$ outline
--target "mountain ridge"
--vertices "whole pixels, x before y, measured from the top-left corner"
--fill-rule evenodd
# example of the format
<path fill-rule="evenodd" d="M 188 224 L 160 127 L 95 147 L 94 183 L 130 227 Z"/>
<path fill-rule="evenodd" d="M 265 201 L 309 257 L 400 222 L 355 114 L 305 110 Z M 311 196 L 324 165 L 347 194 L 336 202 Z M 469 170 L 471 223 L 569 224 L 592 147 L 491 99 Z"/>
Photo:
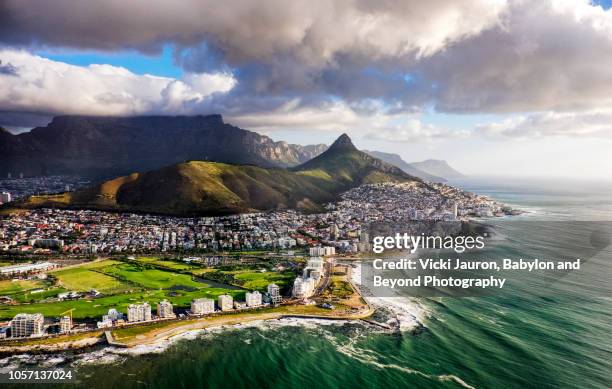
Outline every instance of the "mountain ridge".
<path fill-rule="evenodd" d="M 450 166 L 445 160 L 428 159 L 424 161 L 411 163 L 412 166 L 429 174 L 438 176 L 442 177 L 446 179 L 456 179 L 466 177 L 464 175 Z"/>
<path fill-rule="evenodd" d="M 322 204 L 334 200 L 343 191 L 366 183 L 422 181 L 409 175 L 398 168 L 370 156 L 356 149 L 348 137 L 344 135 L 322 154 L 303 164 L 293 168 L 266 168 L 250 165 L 235 165 L 206 161 L 189 161 L 142 173 L 135 173 L 110 180 L 79 191 L 47 196 L 34 196 L 11 205 L 15 208 L 34 208 L 49 207 L 129 212 L 140 212 L 175 215 L 216 215 L 293 208 L 305 211 L 323 211 Z"/>
<path fill-rule="evenodd" d="M 430 174 L 416 168 L 411 164 L 403 160 L 400 155 L 391 153 L 376 151 L 362 150 L 366 153 L 374 157 L 382 160 L 393 165 L 398 167 L 403 170 L 407 173 L 420 178 L 426 181 L 433 182 L 444 182 L 448 181 L 445 178 Z"/>
<path fill-rule="evenodd" d="M 94 177 L 111 177 L 138 171 L 152 170 L 189 160 L 207 160 L 238 164 L 252 164 L 265 167 L 288 167 L 302 163 L 324 151 L 328 147 L 322 144 L 303 146 L 280 141 L 275 142 L 269 137 L 225 123 L 220 114 L 188 116 L 143 116 L 121 117 L 65 115 L 54 117 L 47 126 L 35 128 L 28 132 L 15 135 L 5 131 L 0 133 L 0 175 L 22 172 L 26 175 L 73 174 Z"/>

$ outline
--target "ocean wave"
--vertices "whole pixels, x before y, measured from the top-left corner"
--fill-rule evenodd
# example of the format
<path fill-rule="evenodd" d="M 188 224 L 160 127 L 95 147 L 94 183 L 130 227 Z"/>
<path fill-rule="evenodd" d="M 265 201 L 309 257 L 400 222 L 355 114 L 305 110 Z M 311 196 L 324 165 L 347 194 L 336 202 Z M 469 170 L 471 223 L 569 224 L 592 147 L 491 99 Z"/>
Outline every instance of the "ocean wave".
<path fill-rule="evenodd" d="M 452 374 L 444 374 L 440 375 L 430 374 L 408 367 L 395 364 L 382 362 L 384 356 L 370 349 L 361 348 L 357 345 L 362 336 L 359 334 L 351 338 L 347 341 L 340 342 L 336 337 L 331 334 L 323 334 L 329 342 L 335 346 L 336 350 L 346 356 L 365 364 L 381 369 L 391 369 L 403 372 L 407 374 L 417 375 L 424 378 L 440 382 L 454 382 L 463 387 L 469 389 L 476 389 L 459 377 Z"/>

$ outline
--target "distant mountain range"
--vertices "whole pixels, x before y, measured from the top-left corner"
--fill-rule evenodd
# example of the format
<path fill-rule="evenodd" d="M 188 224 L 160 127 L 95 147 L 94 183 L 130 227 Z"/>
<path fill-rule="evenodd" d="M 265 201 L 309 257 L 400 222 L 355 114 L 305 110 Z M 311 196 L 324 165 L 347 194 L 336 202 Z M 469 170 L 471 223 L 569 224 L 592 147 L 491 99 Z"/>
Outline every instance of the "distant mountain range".
<path fill-rule="evenodd" d="M 449 166 L 447 162 L 443 160 L 428 159 L 428 160 L 413 163 L 410 165 L 419 170 L 431 175 L 442 177 L 446 179 L 456 179 L 466 177 L 461 173 Z"/>
<path fill-rule="evenodd" d="M 400 168 L 404 171 L 409 174 L 420 178 L 426 181 L 435 182 L 443 182 L 447 181 L 445 177 L 431 174 L 423 170 L 419 169 L 415 167 L 415 163 L 407 163 L 397 154 L 388 153 L 376 151 L 371 151 L 365 150 L 363 151 L 374 157 L 382 160 L 386 162 L 394 165 Z"/>
<path fill-rule="evenodd" d="M 150 116 L 128 117 L 57 116 L 45 127 L 38 127 L 28 132 L 15 135 L 0 127 L 0 177 L 6 177 L 9 172 L 15 176 L 22 172 L 27 176 L 59 174 L 74 174 L 96 179 L 115 177 L 136 172 L 149 171 L 186 161 L 197 160 L 267 167 L 292 167 L 308 161 L 326 151 L 328 146 L 321 144 L 302 146 L 273 140 L 268 137 L 224 123 L 221 115 L 201 116 Z M 365 151 L 370 155 L 396 166 L 410 175 L 434 182 L 442 182 L 459 174 L 443 161 L 430 160 L 418 163 L 406 163 L 399 155 L 374 151 Z"/>
<path fill-rule="evenodd" d="M 228 214 L 259 210 L 293 208 L 308 211 L 319 211 L 323 203 L 334 200 L 342 192 L 365 183 L 422 181 L 396 167 L 356 149 L 347 135 L 341 135 L 325 152 L 301 165 L 288 169 L 225 164 L 216 162 L 198 161 L 184 162 L 153 171 L 123 176 L 83 190 L 57 195 L 33 196 L 12 206 L 26 208 L 47 207 L 76 208 L 183 215 L 205 215 Z"/>
<path fill-rule="evenodd" d="M 263 167 L 285 167 L 298 165 L 318 155 L 328 148 L 324 144 L 303 146 L 274 141 L 268 137 L 224 123 L 221 115 L 202 116 L 156 116 L 122 117 L 59 116 L 46 126 L 35 128 L 30 132 L 14 135 L 0 128 L 0 176 L 6 177 L 7 173 L 12 172 L 14 176 L 22 172 L 27 176 L 58 174 L 74 174 L 91 177 L 113 177 L 134 172 L 147 171 L 190 160 L 206 160 L 236 164 L 251 164 Z"/>

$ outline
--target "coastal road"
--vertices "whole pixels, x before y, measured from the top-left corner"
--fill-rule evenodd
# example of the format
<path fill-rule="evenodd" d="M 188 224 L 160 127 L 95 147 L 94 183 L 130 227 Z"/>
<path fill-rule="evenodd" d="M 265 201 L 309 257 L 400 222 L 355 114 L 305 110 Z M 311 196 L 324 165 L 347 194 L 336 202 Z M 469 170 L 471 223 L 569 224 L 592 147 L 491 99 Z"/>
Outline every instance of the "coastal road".
<path fill-rule="evenodd" d="M 319 285 L 316 289 L 313 296 L 317 296 L 323 293 L 325 290 L 329 285 L 331 278 L 332 273 L 333 275 L 334 260 L 332 259 L 330 260 L 325 262 L 324 266 L 322 279 L 319 283 Z"/>

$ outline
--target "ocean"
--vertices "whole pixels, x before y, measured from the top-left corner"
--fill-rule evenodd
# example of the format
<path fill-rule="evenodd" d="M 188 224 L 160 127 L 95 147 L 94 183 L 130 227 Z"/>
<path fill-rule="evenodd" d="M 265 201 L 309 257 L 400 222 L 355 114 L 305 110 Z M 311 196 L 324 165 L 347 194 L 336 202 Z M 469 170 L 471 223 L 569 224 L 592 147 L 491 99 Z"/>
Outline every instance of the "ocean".
<path fill-rule="evenodd" d="M 343 388 L 347 387 L 490 388 L 612 388 L 612 301 L 604 286 L 609 286 L 611 247 L 605 246 L 591 252 L 596 271 L 586 281 L 566 278 L 561 282 L 539 282 L 527 277 L 516 287 L 486 297 L 380 298 L 373 301 L 380 309 L 377 320 L 398 319 L 404 330 L 389 332 L 363 322 L 342 322 L 284 319 L 186 334 L 179 340 L 156 347 L 131 350 L 97 349 L 81 354 L 60 354 L 52 356 L 18 356 L 0 360 L 1 369 L 26 363 L 76 368 L 80 385 L 91 388 L 188 388 L 199 387 L 222 388 Z M 486 249 L 489 256 L 529 257 L 547 255 L 552 249 L 556 255 L 562 246 L 554 242 L 576 242 L 575 230 L 563 227 L 566 221 L 582 221 L 593 223 L 612 220 L 612 183 L 563 180 L 534 180 L 475 178 L 451 183 L 527 211 L 524 215 L 490 220 L 498 232 L 498 240 Z M 604 288 L 582 287 L 603 283 Z"/>

